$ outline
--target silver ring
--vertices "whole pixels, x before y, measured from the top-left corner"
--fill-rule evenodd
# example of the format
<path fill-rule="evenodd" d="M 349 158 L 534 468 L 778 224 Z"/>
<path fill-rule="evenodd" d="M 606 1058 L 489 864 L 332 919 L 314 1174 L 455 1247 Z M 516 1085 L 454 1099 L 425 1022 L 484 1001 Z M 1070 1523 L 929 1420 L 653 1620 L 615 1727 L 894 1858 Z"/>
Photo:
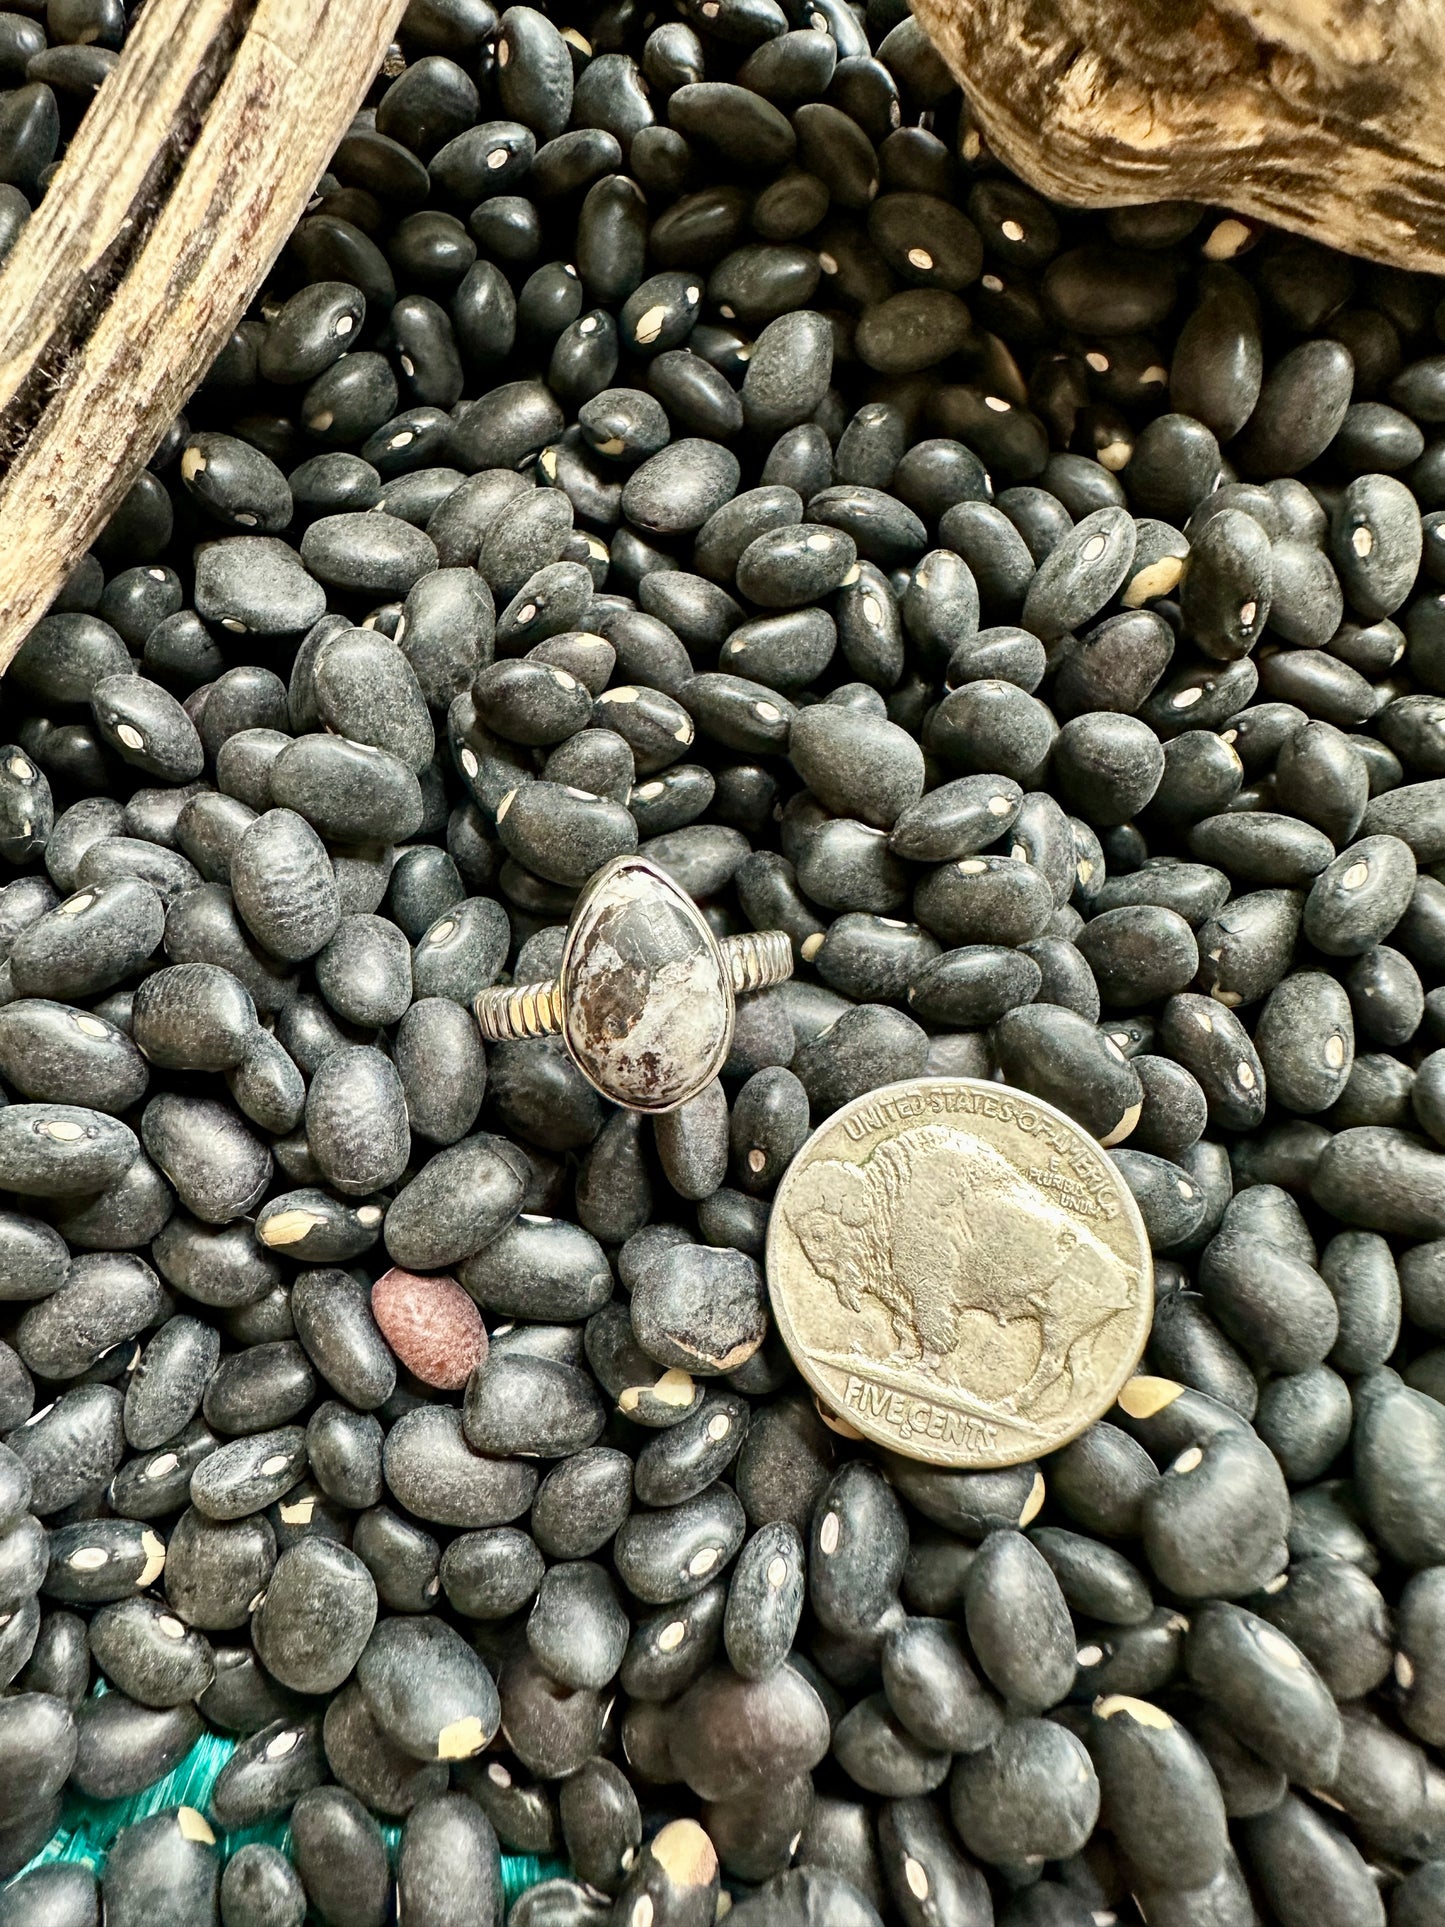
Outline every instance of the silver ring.
<path fill-rule="evenodd" d="M 719 1073 L 732 1043 L 736 995 L 783 981 L 793 974 L 792 942 L 784 931 L 752 932 L 718 940 L 692 898 L 664 871 L 643 857 L 625 856 L 608 863 L 590 880 L 572 911 L 558 977 L 551 982 L 495 987 L 482 991 L 473 1002 L 482 1037 L 493 1043 L 560 1034 L 568 1053 L 591 1084 L 614 1103 L 637 1111 L 666 1112 L 696 1096 Z"/>

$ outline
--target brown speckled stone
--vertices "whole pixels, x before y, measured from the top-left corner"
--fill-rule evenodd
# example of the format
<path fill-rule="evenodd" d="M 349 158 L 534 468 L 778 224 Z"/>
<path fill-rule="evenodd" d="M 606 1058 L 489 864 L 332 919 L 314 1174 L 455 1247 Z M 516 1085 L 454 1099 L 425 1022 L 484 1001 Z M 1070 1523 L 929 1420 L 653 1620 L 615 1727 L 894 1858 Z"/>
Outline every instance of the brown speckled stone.
<path fill-rule="evenodd" d="M 373 1284 L 371 1296 L 372 1311 L 382 1334 L 400 1362 L 419 1380 L 441 1390 L 460 1390 L 487 1354 L 488 1340 L 481 1316 L 472 1299 L 454 1279 L 440 1275 L 421 1275 L 393 1267 Z"/>
<path fill-rule="evenodd" d="M 733 1009 L 727 970 L 713 935 L 695 904 L 669 877 L 639 858 L 621 858 L 600 872 L 574 915 L 561 965 L 564 1036 L 576 1062 L 593 1084 L 615 1102 L 637 1110 L 666 1111 L 691 1096 L 718 1072 L 731 1042 Z"/>

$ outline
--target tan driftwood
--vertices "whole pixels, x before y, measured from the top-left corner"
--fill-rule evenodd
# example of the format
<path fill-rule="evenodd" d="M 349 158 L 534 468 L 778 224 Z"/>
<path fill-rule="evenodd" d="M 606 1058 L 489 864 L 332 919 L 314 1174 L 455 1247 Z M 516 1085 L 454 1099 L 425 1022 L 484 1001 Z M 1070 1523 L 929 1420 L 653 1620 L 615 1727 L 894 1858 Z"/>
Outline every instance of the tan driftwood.
<path fill-rule="evenodd" d="M 10 455 L 0 483 L 0 670 L 5 665 L 144 463 L 269 270 L 386 52 L 405 0 L 259 0 L 248 20 L 233 0 L 147 0 L 136 38 L 156 6 L 171 26 L 178 71 L 167 75 L 165 51 L 148 42 L 145 60 L 121 64 L 102 88 L 77 138 L 127 174 L 112 194 L 63 168 L 0 276 L 0 455 Z M 44 214 L 53 196 L 89 196 L 88 212 Z M 29 234 L 44 217 L 56 253 Z M 127 126 L 138 130 L 135 162 L 126 159 Z"/>
<path fill-rule="evenodd" d="M 911 0 L 915 11 L 960 80 L 988 142 L 1005 162 L 1050 197 L 1076 205 L 1108 206 L 1178 199 L 1218 204 L 1378 261 L 1410 269 L 1445 271 L 1445 3 L 1434 0 Z"/>
<path fill-rule="evenodd" d="M 242 34 L 249 8 L 245 0 L 152 0 L 140 12 L 115 72 L 67 148 L 58 176 L 23 231 L 0 278 L 0 410 L 8 409 L 28 380 L 54 380 L 84 324 L 86 306 L 100 304 L 162 204 L 168 173 L 178 167 L 194 134 L 196 118 L 208 102 Z"/>

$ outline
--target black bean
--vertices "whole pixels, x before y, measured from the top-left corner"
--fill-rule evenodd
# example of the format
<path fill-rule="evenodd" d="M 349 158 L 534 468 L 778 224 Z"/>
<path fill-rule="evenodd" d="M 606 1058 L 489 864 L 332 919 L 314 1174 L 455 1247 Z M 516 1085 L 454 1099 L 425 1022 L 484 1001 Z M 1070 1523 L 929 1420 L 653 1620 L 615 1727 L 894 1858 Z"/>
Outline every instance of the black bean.
<path fill-rule="evenodd" d="M 1145 1579 L 1121 1553 L 1081 1536 L 1055 1527 L 1033 1528 L 1030 1540 L 1043 1554 L 1057 1578 L 1071 1610 L 1111 1624 L 1136 1624 L 1147 1620 L 1153 1607 Z"/>
<path fill-rule="evenodd" d="M 317 1787 L 303 1793 L 292 1811 L 293 1842 L 297 1865 L 312 1903 L 328 1912 L 345 1912 L 360 1921 L 380 1921 L 386 1905 L 389 1871 L 380 1829 L 355 1795 L 339 1788 Z"/>
<path fill-rule="evenodd" d="M 1256 1426 L 1290 1477 L 1303 1482 L 1320 1474 L 1332 1463 L 1348 1440 L 1352 1414 L 1349 1392 L 1343 1380 L 1326 1367 L 1319 1367 L 1272 1381 L 1255 1414 Z"/>
<path fill-rule="evenodd" d="M 1229 439 L 1249 418 L 1259 394 L 1263 361 L 1257 312 L 1249 289 L 1235 269 L 1209 261 L 1201 271 L 1198 303 L 1180 333 L 1170 374 L 1170 394 L 1175 406 L 1210 426 L 1221 439 Z"/>
<path fill-rule="evenodd" d="M 78 1749 L 73 1771 L 76 1786 L 92 1798 L 127 1797 L 171 1770 L 190 1749 L 202 1730 L 198 1714 L 189 1704 L 153 1709 L 129 1700 L 121 1691 L 112 1690 L 102 1698 L 84 1701 L 77 1718 Z"/>
<path fill-rule="evenodd" d="M 525 1766 L 547 1778 L 563 1776 L 596 1752 L 604 1708 L 597 1694 L 585 1689 L 567 1689 L 550 1679 L 525 1647 L 504 1660 L 499 1681 L 503 1720 L 514 1751 Z"/>
<path fill-rule="evenodd" d="M 946 861 L 973 855 L 1010 829 L 1017 816 L 1022 795 L 1018 785 L 1006 777 L 979 775 L 940 785 L 903 812 L 895 822 L 890 839 L 891 846 L 900 855 L 916 861 Z"/>
<path fill-rule="evenodd" d="M 1308 885 L 1334 862 L 1333 846 L 1322 833 L 1294 819 L 1265 810 L 1225 813 L 1208 817 L 1195 824 L 1188 837 L 1192 853 L 1243 880 L 1283 886 Z"/>
<path fill-rule="evenodd" d="M 305 1117 L 307 1140 L 320 1173 L 337 1189 L 348 1195 L 366 1194 L 393 1183 L 406 1164 L 410 1149 L 403 1089 L 394 1067 L 380 1052 L 366 1047 L 334 1051 L 314 1074 L 307 1094 Z"/>
<path fill-rule="evenodd" d="M 813 960 L 824 981 L 841 993 L 866 1001 L 882 1001 L 902 996 L 914 976 L 928 968 L 941 954 L 936 941 L 917 926 L 892 919 L 852 912 L 837 919 L 827 933 Z"/>
<path fill-rule="evenodd" d="M 746 668 L 752 678 L 784 691 L 800 687 L 815 679 L 831 660 L 839 637 L 833 619 L 821 610 L 793 610 L 742 624 L 731 633 L 718 658 L 730 669 Z"/>
<path fill-rule="evenodd" d="M 1150 1369 L 1191 1385 L 1250 1421 L 1256 1416 L 1260 1393 L 1249 1366 L 1239 1350 L 1226 1337 L 1199 1294 L 1182 1290 L 1168 1294 L 1158 1305 L 1148 1350 Z"/>
<path fill-rule="evenodd" d="M 221 1869 L 210 1826 L 193 1808 L 181 1806 L 162 1810 L 129 1828 L 107 1860 L 102 1882 L 103 1908 L 118 1927 L 139 1927 L 146 1921 L 177 1927 L 182 1921 L 215 1922 Z"/>
<path fill-rule="evenodd" d="M 464 1533 L 451 1542 L 441 1560 L 439 1574 L 447 1598 L 458 1612 L 476 1619 L 503 1619 L 534 1598 L 543 1570 L 543 1560 L 535 1543 L 523 1532 L 506 1526 L 484 1531 Z"/>
<path fill-rule="evenodd" d="M 743 1537 L 742 1509 L 727 1486 L 714 1485 L 690 1501 L 649 1514 L 633 1514 L 618 1533 L 613 1556 L 624 1582 L 636 1597 L 656 1605 L 671 1603 L 699 1592 L 732 1557 Z"/>
<path fill-rule="evenodd" d="M 1274 1097 L 1293 1111 L 1309 1113 L 1325 1109 L 1344 1089 L 1353 1061 L 1353 1025 L 1346 996 L 1334 979 L 1321 972 L 1296 972 L 1273 991 L 1256 1027 L 1255 1042 Z"/>
<path fill-rule="evenodd" d="M 436 1763 L 421 1765 L 387 1740 L 375 1723 L 353 1681 L 332 1700 L 325 1716 L 324 1739 L 327 1761 L 339 1780 L 366 1801 L 375 1811 L 392 1816 L 405 1815 L 418 1800 L 446 1789 L 445 1771 Z"/>
<path fill-rule="evenodd" d="M 93 615 L 76 612 L 41 617 L 15 657 L 14 678 L 17 686 L 47 700 L 63 705 L 88 704 L 96 683 L 114 674 L 134 672 L 124 640 L 110 624 Z"/>
<path fill-rule="evenodd" d="M 1020 1533 L 993 1533 L 985 1541 L 970 1568 L 965 1601 L 969 1639 L 981 1667 L 1015 1713 L 1038 1713 L 1067 1695 L 1074 1676 L 1074 1634 L 1067 1606 L 1049 1565 Z"/>
<path fill-rule="evenodd" d="M 1237 897 L 1221 911 L 1200 924 L 1198 931 L 1201 957 L 1200 980 L 1215 1001 L 1229 1009 L 1254 1002 L 1283 981 L 1294 954 L 1302 912 L 1300 892 L 1288 890 L 1258 890 Z"/>
<path fill-rule="evenodd" d="M 822 823 L 801 850 L 796 877 L 804 893 L 825 909 L 864 911 L 884 916 L 902 907 L 907 895 L 908 876 L 889 849 L 886 830 L 841 816 Z M 920 886 L 918 908 L 920 922 L 936 921 L 925 914 L 921 904 L 926 885 Z M 969 859 L 986 867 L 982 859 Z"/>
<path fill-rule="evenodd" d="M 236 536 L 217 541 L 202 548 L 196 564 L 195 605 L 200 616 L 234 634 L 291 635 L 305 630 L 320 617 L 325 607 L 325 590 L 283 540 L 270 536 Z"/>
<path fill-rule="evenodd" d="M 1226 1714 L 1240 1739 L 1292 1778 L 1310 1783 L 1332 1779 L 1340 1761 L 1341 1727 L 1334 1701 L 1306 1658 L 1279 1630 L 1236 1606 L 1214 1601 L 1193 1616 L 1184 1652 L 1191 1682 Z"/>
<path fill-rule="evenodd" d="M 728 1467 L 744 1442 L 747 1413 L 736 1394 L 710 1391 L 691 1414 L 647 1442 L 638 1456 L 635 1473 L 638 1496 L 651 1505 L 677 1504 L 696 1496 Z"/>
<path fill-rule="evenodd" d="M 489 1822 L 470 1800 L 459 1794 L 444 1794 L 418 1802 L 403 1825 L 397 1863 L 397 1902 L 406 1908 L 408 1919 L 422 1927 L 444 1927 L 448 1919 L 457 1919 L 457 1894 L 465 1894 L 467 1908 L 500 1910 L 502 1889 L 496 1837 Z M 527 9 L 511 9 L 513 15 Z"/>
<path fill-rule="evenodd" d="M 347 1678 L 365 1646 L 376 1616 L 376 1588 L 370 1574 L 356 1557 L 340 1546 L 315 1537 L 302 1540 L 279 1556 L 264 1598 L 252 1620 L 252 1636 L 258 1655 L 272 1675 L 294 1690 L 313 1693 L 333 1690 Z"/>
<path fill-rule="evenodd" d="M 121 1114 L 141 1099 L 149 1083 L 148 1069 L 132 1041 L 110 1024 L 65 1004 L 38 999 L 22 999 L 8 1004 L 0 1014 L 0 1066 L 10 1084 L 24 1096 Z"/>
<path fill-rule="evenodd" d="M 312 955 L 333 937 L 341 916 L 335 878 L 319 836 L 303 818 L 287 808 L 269 811 L 245 830 L 231 852 L 230 879 L 237 909 L 253 934 L 270 954 L 288 962 Z"/>
<path fill-rule="evenodd" d="M 901 814 L 919 800 L 923 783 L 923 758 L 916 745 L 895 724 L 825 703 L 804 711 L 795 720 L 788 744 L 791 760 L 825 807 L 846 811 L 875 826 L 891 829 Z"/>
<path fill-rule="evenodd" d="M 1055 1457 L 1052 1490 L 1069 1516 L 1090 1530 L 1110 1536 L 1133 1536 L 1141 1529 L 1140 1504 L 1159 1476 L 1147 1456 L 1126 1433 L 1102 1420 L 1065 1448 Z"/>
<path fill-rule="evenodd" d="M 69 1261 L 65 1240 L 50 1227 L 38 1219 L 14 1212 L 0 1213 L 0 1290 L 6 1300 L 19 1301 L 48 1297 L 63 1284 Z"/>
<path fill-rule="evenodd" d="M 1375 1688 L 1394 1664 L 1387 1611 L 1378 1589 L 1364 1573 L 1346 1561 L 1306 1560 L 1295 1563 L 1283 1588 L 1277 1584 L 1258 1604 L 1262 1615 L 1294 1641 L 1339 1700 L 1354 1699 Z"/>
<path fill-rule="evenodd" d="M 1019 1007 L 1005 1015 L 994 1028 L 995 1046 L 1007 1080 L 1068 1111 L 1109 1146 L 1131 1133 L 1142 1109 L 1142 1091 L 1137 1077 L 1111 1040 L 1086 1019 L 1053 1005 Z"/>
<path fill-rule="evenodd" d="M 1304 913 L 1304 932 L 1316 947 L 1332 955 L 1358 955 L 1370 949 L 1391 931 L 1407 906 L 1415 886 L 1414 859 L 1406 843 L 1395 836 L 1368 836 L 1341 852 L 1318 876 L 1311 886 Z"/>
<path fill-rule="evenodd" d="M 18 1927 L 18 1923 L 29 1922 L 35 1927 L 93 1927 L 99 1918 L 99 1891 L 96 1877 L 89 1868 L 70 1863 L 55 1863 L 31 1869 L 12 1882 L 0 1898 L 0 1920 L 7 1927 Z"/>
<path fill-rule="evenodd" d="M 1321 1362 L 1333 1346 L 1338 1334 L 1338 1314 L 1323 1279 L 1308 1265 L 1265 1238 L 1232 1231 L 1227 1227 L 1207 1245 L 1200 1261 L 1199 1278 L 1207 1303 L 1226 1331 L 1245 1347 L 1251 1357 L 1279 1371 L 1298 1371 Z"/>
<path fill-rule="evenodd" d="M 302 1412 L 315 1395 L 316 1383 L 302 1348 L 291 1339 L 254 1344 L 245 1354 L 226 1360 L 213 1375 L 202 1406 L 207 1421 L 220 1433 L 252 1432 L 283 1423 Z"/>
<path fill-rule="evenodd" d="M 882 1083 L 920 1074 L 927 1057 L 928 1038 L 921 1028 L 902 1014 L 881 1005 L 859 1005 L 848 1008 L 816 1038 L 798 1050 L 792 1064 L 807 1093 L 815 1119 Z"/>
<path fill-rule="evenodd" d="M 874 1625 L 895 1595 L 906 1550 L 906 1528 L 901 1511 L 884 1481 L 863 1466 L 849 1466 L 839 1473 L 820 1497 L 814 1513 L 810 1568 L 810 1600 L 822 1623 L 837 1633 L 860 1632 Z"/>
<path fill-rule="evenodd" d="M 999 1707 L 978 1680 L 954 1632 L 942 1621 L 909 1620 L 888 1634 L 883 1653 L 883 1687 L 895 1715 L 924 1745 L 960 1754 L 972 1754 L 996 1741 L 1002 1724 Z"/>
<path fill-rule="evenodd" d="M 1225 1808 L 1209 1762 L 1189 1733 L 1162 1708 L 1142 1699 L 1114 1695 L 1097 1701 L 1085 1737 L 1101 1783 L 1102 1813 L 1144 1878 L 1169 1889 L 1206 1889 L 1221 1871 L 1230 1850 Z"/>
<path fill-rule="evenodd" d="M 628 1643 L 629 1621 L 605 1568 L 583 1559 L 555 1564 L 544 1577 L 527 1621 L 526 1636 L 533 1654 L 553 1679 L 573 1688 L 604 1687 L 616 1674 Z"/>
<path fill-rule="evenodd" d="M 506 849 L 535 873 L 560 884 L 576 886 L 613 857 L 629 854 L 636 848 L 637 831 L 634 819 L 620 802 L 559 782 L 544 781 L 524 785 L 504 797 L 498 811 L 498 827 Z"/>
<path fill-rule="evenodd" d="M 29 1367 L 43 1377 L 59 1380 L 78 1376 L 96 1364 L 105 1351 L 156 1322 L 168 1308 L 168 1299 L 154 1272 L 132 1253 L 88 1253 L 72 1260 L 63 1288 L 27 1311 L 14 1332 L 16 1348 Z"/>
<path fill-rule="evenodd" d="M 598 1446 L 573 1455 L 552 1470 L 543 1480 L 533 1507 L 532 1522 L 538 1545 L 555 1558 L 587 1557 L 601 1549 L 620 1526 L 629 1508 L 632 1488 L 632 1465 L 616 1449 Z M 531 1573 L 530 1557 L 520 1548 L 511 1560 L 509 1569 L 522 1568 Z M 521 1587 L 520 1576 L 508 1582 Z"/>
<path fill-rule="evenodd" d="M 518 1355 L 494 1357 L 478 1369 L 468 1386 L 464 1420 L 467 1439 L 476 1449 L 503 1456 L 520 1451 L 539 1452 L 554 1458 L 592 1445 L 602 1429 L 601 1405 L 584 1375 L 564 1363 Z"/>
<path fill-rule="evenodd" d="M 723 1633 L 730 1663 L 744 1677 L 762 1677 L 785 1659 L 795 1636 L 804 1601 L 804 1553 L 798 1533 L 783 1521 L 763 1528 L 749 1539 L 730 1582 Z"/>
<path fill-rule="evenodd" d="M 1068 1857 L 1088 1835 L 1099 1813 L 1100 1790 L 1091 1762 L 1081 1742 L 1063 1727 L 1029 1717 L 1010 1722 L 991 1746 L 958 1759 L 949 1785 L 953 1822 L 969 1851 L 992 1864 L 1015 1864 L 1037 1854 L 1046 1859 Z"/>
<path fill-rule="evenodd" d="M 1140 1006 L 1185 989 L 1196 974 L 1200 950 L 1185 919 L 1172 909 L 1141 904 L 1108 910 L 1092 919 L 1079 934 L 1078 946 L 1097 981 L 1102 998 L 1111 1005 Z"/>
<path fill-rule="evenodd" d="M 440 1153 L 391 1205 L 386 1214 L 385 1232 L 389 1253 L 398 1264 L 424 1269 L 452 1263 L 476 1253 L 513 1219 L 525 1189 L 519 1155 L 495 1139 L 483 1135 L 464 1139 Z"/>
<path fill-rule="evenodd" d="M 260 346 L 259 366 L 269 381 L 300 383 L 311 380 L 345 353 L 365 314 L 365 302 L 356 286 L 340 280 L 311 282 L 282 306 L 268 325 Z"/>
<path fill-rule="evenodd" d="M 1213 1000 L 1181 992 L 1166 1003 L 1162 1017 L 1162 1038 L 1167 1050 L 1195 1076 L 1205 1094 L 1212 1120 L 1231 1128 L 1247 1128 L 1262 1118 L 1265 1099 L 1264 1068 L 1243 1026 L 1224 1005 Z"/>
<path fill-rule="evenodd" d="M 294 1426 L 275 1430 L 254 1432 L 216 1450 L 203 1461 L 192 1476 L 191 1493 L 193 1504 L 210 1519 L 225 1521 L 241 1519 L 264 1508 L 290 1488 L 305 1468 L 305 1430 Z"/>
<path fill-rule="evenodd" d="M 646 1222 L 652 1206 L 652 1182 L 643 1155 L 639 1119 L 625 1114 L 609 1118 L 595 1136 L 580 1168 L 576 1195 L 579 1221 L 600 1240 L 623 1241 Z"/>
<path fill-rule="evenodd" d="M 250 1825 L 272 1813 L 288 1809 L 300 1795 L 318 1785 L 324 1772 L 319 1721 L 292 1716 L 274 1720 L 244 1737 L 224 1767 L 212 1794 L 212 1810 L 221 1824 L 230 1827 Z"/>
<path fill-rule="evenodd" d="M 654 1138 L 666 1177 L 679 1196 L 699 1200 L 712 1196 L 726 1174 L 728 1159 L 728 1124 L 727 1097 L 716 1078 L 695 1097 L 654 1119 Z"/>
<path fill-rule="evenodd" d="M 1279 1919 L 1289 1927 L 1305 1920 L 1297 1882 L 1307 1866 L 1311 1883 L 1310 1918 L 1334 1927 L 1350 1922 L 1365 1927 L 1383 1927 L 1385 1909 L 1364 1861 L 1352 1842 L 1297 1796 L 1289 1795 L 1271 1812 L 1241 1823 L 1246 1861 Z"/>
<path fill-rule="evenodd" d="M 580 1876 L 606 1893 L 614 1893 L 621 1887 L 641 1841 L 641 1818 L 635 1793 L 625 1775 L 608 1760 L 598 1759 L 587 1763 L 563 1783 L 559 1798 L 561 1828 L 570 1859 Z"/>
<path fill-rule="evenodd" d="M 1146 1553 L 1156 1573 L 1170 1590 L 1187 1597 L 1236 1597 L 1257 1588 L 1281 1569 L 1285 1561 L 1286 1494 L 1283 1479 L 1271 1453 L 1247 1431 L 1221 1433 L 1185 1447 L 1143 1502 L 1143 1534 Z"/>
<path fill-rule="evenodd" d="M 721 1668 L 705 1674 L 681 1699 L 671 1745 L 676 1769 L 701 1799 L 726 1799 L 755 1785 L 759 1762 L 774 1781 L 807 1770 L 822 1758 L 828 1747 L 828 1721 L 821 1699 L 800 1673 L 785 1664 L 760 1681 L 747 1681 Z"/>
<path fill-rule="evenodd" d="M 951 689 L 968 682 L 997 681 L 1014 684 L 1028 694 L 1033 694 L 1043 679 L 1047 658 L 1043 645 L 1027 631 L 1008 625 L 998 625 L 979 630 L 956 648 L 949 661 L 945 679 Z"/>
<path fill-rule="evenodd" d="M 125 1125 L 99 1111 L 71 1105 L 29 1104 L 8 1106 L 0 1118 L 0 1173 L 7 1188 L 24 1196 L 64 1198 L 99 1190 L 117 1181 L 136 1159 L 138 1148 L 134 1134 Z"/>
<path fill-rule="evenodd" d="M 1434 1237 L 1445 1227 L 1445 1216 L 1437 1189 L 1436 1155 L 1425 1140 L 1385 1126 L 1372 1124 L 1339 1131 L 1324 1151 L 1311 1182 L 1312 1195 L 1345 1221 L 1378 1231 L 1399 1232 L 1412 1237 Z"/>
<path fill-rule="evenodd" d="M 665 1605 L 661 1611 L 635 1624 L 618 1680 L 637 1705 L 655 1704 L 674 1698 L 700 1678 L 719 1649 L 727 1589 L 723 1582 L 714 1582 L 682 1601 Z"/>
<path fill-rule="evenodd" d="M 881 1693 L 858 1701 L 837 1725 L 834 1734 L 834 1756 L 852 1780 L 870 1791 L 894 1798 L 916 1797 L 933 1791 L 947 1775 L 948 1754 L 931 1752 L 898 1722 Z"/>
<path fill-rule="evenodd" d="M 698 529 L 736 492 L 741 469 L 735 456 L 715 444 L 691 437 L 674 441 L 635 469 L 622 490 L 622 511 L 635 526 L 652 532 L 674 534 Z"/>
<path fill-rule="evenodd" d="M 436 1619 L 382 1619 L 357 1660 L 356 1679 L 368 1709 L 384 1735 L 414 1758 L 430 1760 L 465 1759 L 480 1751 L 495 1733 L 500 1715 L 496 1691 L 489 1673 L 459 1635 Z"/>
<path fill-rule="evenodd" d="M 46 996 L 65 999 L 107 990 L 124 979 L 152 954 L 159 943 L 165 915 L 161 900 L 150 884 L 138 878 L 122 878 L 85 887 L 26 926 L 11 945 L 9 960 L 11 986 L 17 996 Z"/>

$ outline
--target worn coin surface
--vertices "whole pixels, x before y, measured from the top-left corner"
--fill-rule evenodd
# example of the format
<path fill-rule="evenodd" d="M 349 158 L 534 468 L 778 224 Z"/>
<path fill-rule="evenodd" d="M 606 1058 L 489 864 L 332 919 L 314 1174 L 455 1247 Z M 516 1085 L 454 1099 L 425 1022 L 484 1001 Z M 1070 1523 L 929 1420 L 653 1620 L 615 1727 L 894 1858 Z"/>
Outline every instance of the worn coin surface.
<path fill-rule="evenodd" d="M 919 1078 L 880 1088 L 838 1109 L 803 1145 L 778 1187 L 769 1224 L 766 1267 L 776 1324 L 801 1372 L 829 1407 L 871 1441 L 934 1464 L 984 1469 L 1024 1461 L 1070 1441 L 1108 1408 L 1137 1364 L 1151 1325 L 1153 1288 L 1149 1245 L 1137 1204 L 1106 1152 L 1074 1122 L 1048 1104 L 999 1084 L 962 1078 Z"/>

